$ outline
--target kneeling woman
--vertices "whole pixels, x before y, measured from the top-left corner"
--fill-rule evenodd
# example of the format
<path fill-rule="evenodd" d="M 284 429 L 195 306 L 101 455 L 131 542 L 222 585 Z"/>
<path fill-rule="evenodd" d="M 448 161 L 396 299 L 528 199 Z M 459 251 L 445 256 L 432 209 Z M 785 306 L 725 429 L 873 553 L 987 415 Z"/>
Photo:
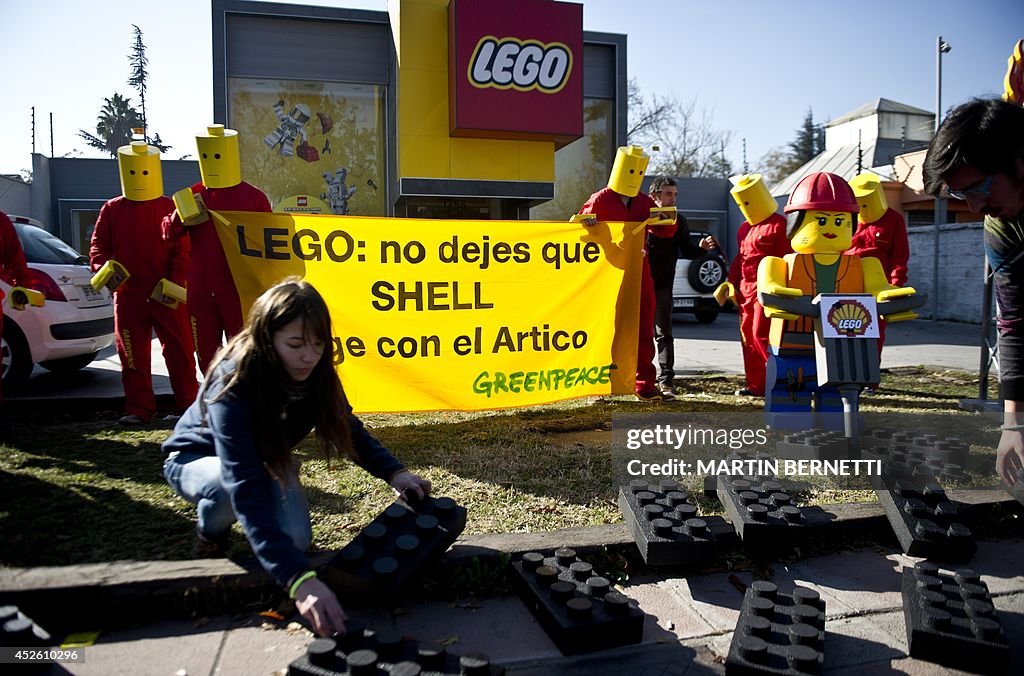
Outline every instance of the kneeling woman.
<path fill-rule="evenodd" d="M 196 556 L 222 554 L 232 524 L 237 519 L 262 566 L 294 597 L 298 609 L 320 636 L 343 632 L 346 616 L 334 593 L 316 578 L 305 555 L 311 540 L 310 512 L 298 478 L 298 462 L 291 451 L 315 427 L 319 449 L 327 458 L 343 454 L 374 476 L 388 482 L 398 494 L 408 490 L 421 497 L 430 491 L 430 482 L 406 470 L 396 458 L 365 430 L 361 422 L 353 415 L 327 349 L 333 344 L 329 311 L 320 294 L 307 282 L 292 278 L 273 286 L 255 301 L 244 329 L 221 350 L 211 367 L 199 396 L 178 422 L 171 437 L 162 445 L 168 456 L 163 466 L 166 479 L 179 495 L 198 507 Z"/>

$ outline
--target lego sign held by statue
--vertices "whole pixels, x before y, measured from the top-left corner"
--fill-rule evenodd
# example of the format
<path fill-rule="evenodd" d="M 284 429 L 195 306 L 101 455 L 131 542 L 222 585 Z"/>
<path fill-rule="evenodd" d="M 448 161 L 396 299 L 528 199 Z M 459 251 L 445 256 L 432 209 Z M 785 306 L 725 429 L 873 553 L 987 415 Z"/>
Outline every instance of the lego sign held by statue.
<path fill-rule="evenodd" d="M 582 48 L 582 5 L 544 0 L 522 0 L 514 4 L 496 0 L 453 0 L 449 5 L 449 120 L 451 136 L 552 141 L 559 148 L 583 135 Z"/>

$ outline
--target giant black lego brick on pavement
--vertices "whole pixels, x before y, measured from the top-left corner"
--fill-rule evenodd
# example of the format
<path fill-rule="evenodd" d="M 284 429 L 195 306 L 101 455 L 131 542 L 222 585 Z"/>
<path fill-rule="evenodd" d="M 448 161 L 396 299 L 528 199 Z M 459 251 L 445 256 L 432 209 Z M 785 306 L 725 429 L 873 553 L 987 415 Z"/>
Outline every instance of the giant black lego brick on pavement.
<path fill-rule="evenodd" d="M 796 675 L 821 672 L 824 662 L 825 603 L 816 591 L 799 587 L 795 588 L 792 595 L 779 594 L 775 584 L 768 581 L 755 581 L 746 591 L 726 661 L 726 674 L 742 676 L 764 674 Z"/>
<path fill-rule="evenodd" d="M 819 507 L 801 507 L 794 505 L 791 495 L 784 491 L 783 484 L 772 476 L 732 476 L 718 475 L 717 490 L 718 497 L 741 540 L 748 546 L 765 547 L 788 545 L 825 527 L 836 518 Z"/>
<path fill-rule="evenodd" d="M 335 639 L 317 638 L 307 648 L 306 654 L 293 661 L 288 668 L 288 676 L 422 676 L 502 676 L 504 668 L 491 665 L 487 657 L 479 654 L 460 656 L 450 653 L 440 644 L 421 644 L 395 631 L 370 632 L 360 621 L 350 620 L 347 624 L 348 633 Z"/>
<path fill-rule="evenodd" d="M 957 570 L 951 575 L 943 572 L 933 562 L 919 562 L 912 568 L 905 568 L 903 573 L 902 594 L 910 657 L 968 671 L 983 673 L 1005 673 L 1008 667 L 1009 645 L 995 610 L 987 587 L 975 571 L 966 568 Z"/>
<path fill-rule="evenodd" d="M 538 552 L 529 552 L 511 564 L 510 579 L 513 587 L 555 644 L 563 654 L 570 655 L 606 649 L 641 642 L 645 615 L 629 601 L 627 596 L 612 590 L 609 580 L 596 574 L 590 564 L 578 559 L 575 550 L 563 548 L 555 551 L 555 556 L 546 558 Z"/>
<path fill-rule="evenodd" d="M 17 606 L 0 606 L 0 647 L 42 648 L 56 645 L 49 633 L 34 623 L 32 619 L 24 615 Z"/>
<path fill-rule="evenodd" d="M 959 510 L 948 498 L 940 485 L 932 481 L 923 485 L 911 479 L 897 479 L 884 472 L 882 476 L 872 476 L 872 483 L 879 501 L 904 551 L 908 555 L 942 561 L 959 562 L 969 561 L 976 551 L 976 543 L 972 532 L 962 521 Z"/>
<path fill-rule="evenodd" d="M 320 574 L 324 581 L 347 600 L 372 601 L 393 599 L 407 582 L 417 573 L 421 573 L 428 563 L 441 557 L 462 532 L 466 523 L 466 510 L 448 497 L 428 498 L 408 502 L 398 500 L 383 511 L 323 567 Z"/>
<path fill-rule="evenodd" d="M 694 565 L 704 563 L 714 557 L 717 551 L 717 542 L 706 519 L 698 518 L 697 508 L 690 500 L 689 492 L 681 488 L 675 480 L 665 479 L 656 484 L 641 480 L 632 481 L 629 486 L 620 486 L 618 501 L 619 508 L 645 562 L 651 566 L 670 565 Z"/>

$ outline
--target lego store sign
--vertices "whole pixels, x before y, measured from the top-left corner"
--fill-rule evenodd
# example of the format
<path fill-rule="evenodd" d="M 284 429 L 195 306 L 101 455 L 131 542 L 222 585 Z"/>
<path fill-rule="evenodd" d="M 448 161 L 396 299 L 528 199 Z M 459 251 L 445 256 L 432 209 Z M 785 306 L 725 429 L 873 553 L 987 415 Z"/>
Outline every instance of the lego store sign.
<path fill-rule="evenodd" d="M 451 0 L 448 10 L 449 26 L 449 91 L 450 131 L 452 136 L 553 141 L 558 148 L 578 138 L 583 134 L 582 87 L 582 5 L 548 0 Z"/>

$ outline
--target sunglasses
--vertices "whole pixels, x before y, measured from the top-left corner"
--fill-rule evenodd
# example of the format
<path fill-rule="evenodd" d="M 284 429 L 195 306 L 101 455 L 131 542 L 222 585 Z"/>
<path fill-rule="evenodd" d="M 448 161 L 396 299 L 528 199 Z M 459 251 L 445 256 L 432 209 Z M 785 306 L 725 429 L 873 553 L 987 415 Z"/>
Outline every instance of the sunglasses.
<path fill-rule="evenodd" d="M 966 202 L 969 198 L 975 198 L 981 200 L 986 200 L 989 196 L 993 176 L 989 175 L 986 179 L 975 187 L 962 190 L 954 190 L 947 187 L 946 192 L 948 197 Z"/>

